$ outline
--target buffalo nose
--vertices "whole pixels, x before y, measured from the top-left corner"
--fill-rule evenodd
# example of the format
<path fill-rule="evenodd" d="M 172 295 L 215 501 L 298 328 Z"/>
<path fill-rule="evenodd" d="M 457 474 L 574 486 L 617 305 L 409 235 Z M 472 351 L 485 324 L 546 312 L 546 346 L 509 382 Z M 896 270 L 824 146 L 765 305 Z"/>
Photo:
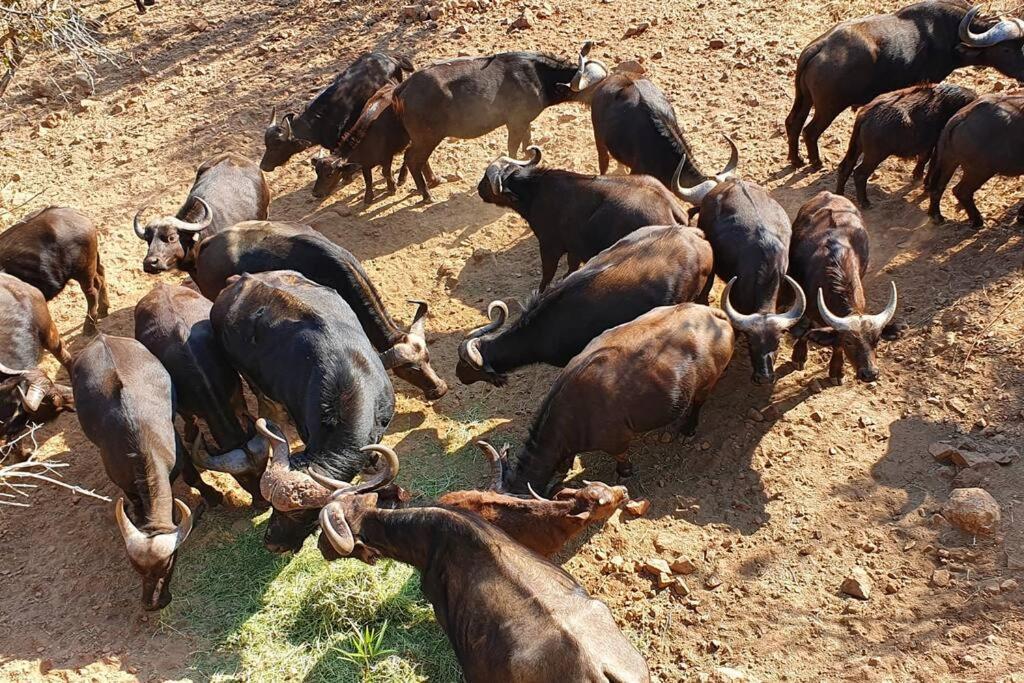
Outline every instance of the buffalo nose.
<path fill-rule="evenodd" d="M 443 397 L 448 391 L 447 383 L 440 379 L 439 383 L 425 396 L 430 400 L 437 400 Z"/>
<path fill-rule="evenodd" d="M 270 552 L 276 554 L 285 554 L 292 552 L 292 548 L 286 545 L 269 541 L 265 541 L 264 544 L 265 548 Z"/>
<path fill-rule="evenodd" d="M 857 376 L 860 381 L 867 382 L 873 382 L 878 379 L 879 373 L 877 369 L 873 368 L 865 368 L 858 371 Z"/>

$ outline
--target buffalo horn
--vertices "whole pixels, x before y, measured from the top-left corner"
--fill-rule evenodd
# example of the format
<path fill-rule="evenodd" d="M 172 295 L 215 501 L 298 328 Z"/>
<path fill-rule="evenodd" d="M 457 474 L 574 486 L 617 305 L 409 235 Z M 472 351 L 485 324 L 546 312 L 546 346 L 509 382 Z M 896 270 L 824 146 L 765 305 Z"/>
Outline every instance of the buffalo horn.
<path fill-rule="evenodd" d="M 806 308 L 806 297 L 800 285 L 791 277 L 788 274 L 783 277 L 793 290 L 795 296 L 793 304 L 788 311 L 782 314 L 778 314 L 774 316 L 775 320 L 779 321 L 782 327 L 788 329 L 794 326 L 802 318 Z"/>
<path fill-rule="evenodd" d="M 724 169 L 712 178 L 708 178 L 696 186 L 689 188 L 683 187 L 680 182 L 681 175 L 687 160 L 685 151 L 673 175 L 672 186 L 676 195 L 681 199 L 695 206 L 699 206 L 706 195 L 720 183 L 731 177 L 738 165 L 739 159 L 738 149 L 733 140 L 723 133 L 723 137 L 731 148 L 730 158 Z"/>
<path fill-rule="evenodd" d="M 417 304 L 417 309 L 414 315 L 413 321 L 409 328 L 408 332 L 421 338 L 425 338 L 425 319 L 429 309 L 428 303 L 421 300 L 409 300 L 409 303 Z"/>
<path fill-rule="evenodd" d="M 149 565 L 166 559 L 185 541 L 192 529 L 192 513 L 188 506 L 177 498 L 173 499 L 174 507 L 179 512 L 180 520 L 175 531 L 153 536 L 149 536 L 138 530 L 124 512 L 124 497 L 119 497 L 115 502 L 115 520 L 126 545 L 126 549 L 130 557 L 138 563 L 144 565 Z"/>
<path fill-rule="evenodd" d="M 472 339 L 481 337 L 502 327 L 508 316 L 508 307 L 503 301 L 495 300 L 490 303 L 488 307 L 488 316 L 492 322 L 468 332 L 466 339 Z M 494 315 L 497 311 L 497 317 Z"/>
<path fill-rule="evenodd" d="M 491 472 L 493 481 L 490 487 L 491 490 L 500 493 L 506 493 L 505 478 L 505 472 L 506 458 L 501 455 L 490 443 L 484 440 L 480 440 L 475 443 L 487 457 L 490 463 Z"/>
<path fill-rule="evenodd" d="M 16 370 L 11 368 L 7 366 L 0 362 L 0 373 L 11 375 L 22 375 L 29 371 L 26 370 Z"/>
<path fill-rule="evenodd" d="M 969 10 L 962 21 L 959 28 L 959 37 L 966 46 L 978 48 L 989 47 L 1006 41 L 1024 38 L 1024 20 L 1017 18 L 1002 18 L 995 26 L 980 34 L 973 33 L 970 27 L 974 20 L 981 10 L 981 5 L 976 5 Z"/>
<path fill-rule="evenodd" d="M 267 452 L 269 447 L 266 437 L 261 434 L 256 434 L 245 446 L 217 455 L 210 454 L 208 449 L 198 449 L 202 436 L 198 434 L 191 454 L 193 462 L 202 469 L 227 473 L 233 475 L 242 475 L 257 472 L 264 467 L 260 464 L 251 462 L 249 453 Z"/>
<path fill-rule="evenodd" d="M 146 240 L 145 229 L 142 227 L 140 219 L 142 214 L 148 207 L 140 208 L 135 215 L 133 221 L 133 228 L 135 233 L 139 239 Z"/>
<path fill-rule="evenodd" d="M 828 308 L 825 302 L 823 290 L 819 287 L 817 300 L 819 312 L 824 322 L 837 331 L 848 331 L 851 329 L 853 316 L 841 317 L 834 315 Z"/>
<path fill-rule="evenodd" d="M 321 528 L 334 550 L 342 557 L 349 557 L 354 549 L 355 541 L 351 530 L 345 518 L 340 503 L 330 503 L 323 508 L 319 515 L 319 521 Z"/>
<path fill-rule="evenodd" d="M 538 165 L 542 158 L 542 149 L 536 145 L 532 145 L 526 149 L 531 153 L 531 157 L 529 160 L 525 161 L 518 160 L 507 157 L 504 159 L 509 163 L 523 167 L 534 167 Z"/>
<path fill-rule="evenodd" d="M 727 284 L 721 298 L 722 308 L 726 314 L 734 328 L 741 331 L 748 331 L 753 328 L 756 321 L 760 316 L 756 314 L 742 314 L 735 310 L 731 303 L 730 296 L 733 285 L 737 280 L 739 276 L 734 276 Z"/>
<path fill-rule="evenodd" d="M 196 196 L 193 199 L 203 208 L 203 217 L 197 222 L 187 222 L 176 218 L 170 221 L 174 226 L 178 230 L 189 232 L 200 232 L 210 227 L 213 221 L 213 214 L 212 210 L 206 201 L 200 197 Z"/>
<path fill-rule="evenodd" d="M 45 392 L 39 384 L 34 382 L 30 385 L 27 393 L 21 388 L 20 383 L 17 388 L 25 408 L 28 412 L 35 412 L 41 404 L 45 396 Z"/>
<path fill-rule="evenodd" d="M 266 444 L 270 450 L 266 468 L 260 480 L 260 487 L 263 497 L 270 502 L 275 509 L 284 512 L 322 507 L 329 499 L 331 492 L 319 484 L 306 473 L 290 470 L 288 441 L 269 430 L 267 422 L 263 417 L 256 422 L 256 430 L 267 439 Z"/>
<path fill-rule="evenodd" d="M 271 120 L 269 125 L 272 126 L 276 125 L 278 123 L 277 116 L 277 111 L 276 104 L 272 109 L 272 115 Z"/>
<path fill-rule="evenodd" d="M 528 482 L 527 485 L 528 490 L 532 497 L 536 500 L 544 502 L 549 502 L 541 496 L 533 489 L 532 484 Z"/>
<path fill-rule="evenodd" d="M 383 465 L 379 472 L 359 483 L 355 484 L 338 480 L 310 469 L 310 476 L 318 483 L 332 491 L 331 498 L 335 499 L 341 495 L 369 493 L 389 484 L 397 477 L 400 469 L 399 460 L 394 450 L 382 444 L 371 444 L 359 449 L 363 452 L 376 453 L 382 457 Z"/>
<path fill-rule="evenodd" d="M 870 323 L 874 329 L 880 331 L 891 321 L 895 314 L 897 308 L 898 298 L 897 289 L 895 282 L 891 281 L 890 297 L 885 309 L 880 313 L 870 316 Z"/>

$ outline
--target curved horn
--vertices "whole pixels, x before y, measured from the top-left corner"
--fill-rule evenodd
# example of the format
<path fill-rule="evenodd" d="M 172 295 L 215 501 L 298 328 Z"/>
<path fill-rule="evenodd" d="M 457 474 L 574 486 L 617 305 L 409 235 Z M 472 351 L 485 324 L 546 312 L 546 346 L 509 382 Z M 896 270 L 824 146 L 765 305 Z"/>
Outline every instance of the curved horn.
<path fill-rule="evenodd" d="M 1001 18 L 996 25 L 980 34 L 973 33 L 970 28 L 974 20 L 981 11 L 981 5 L 976 5 L 969 10 L 960 24 L 959 31 L 960 40 L 966 45 L 977 48 L 989 47 L 1005 41 L 1019 39 L 1024 37 L 1024 20 L 1016 18 Z"/>
<path fill-rule="evenodd" d="M 37 411 L 45 396 L 45 392 L 38 382 L 34 382 L 30 384 L 28 392 L 23 391 L 19 383 L 17 388 L 22 400 L 22 402 L 26 410 L 31 413 Z"/>
<path fill-rule="evenodd" d="M 186 503 L 175 497 L 174 505 L 180 515 L 180 520 L 177 526 L 174 548 L 176 549 L 184 542 L 191 532 L 193 525 L 193 519 L 192 512 Z"/>
<path fill-rule="evenodd" d="M 584 58 L 588 56 L 594 44 L 594 41 L 589 40 L 584 43 L 579 52 L 580 56 Z"/>
<path fill-rule="evenodd" d="M 134 557 L 138 556 L 144 553 L 148 545 L 149 537 L 139 531 L 127 516 L 124 511 L 124 497 L 118 497 L 114 504 L 114 511 L 116 523 L 125 543 L 129 556 Z"/>
<path fill-rule="evenodd" d="M 682 172 L 686 164 L 687 157 L 684 152 L 673 174 L 671 187 L 674 192 L 680 199 L 698 207 L 708 193 L 717 186 L 718 181 L 714 179 L 706 180 L 696 186 L 690 188 L 686 188 L 681 185 L 680 180 Z"/>
<path fill-rule="evenodd" d="M 505 460 L 493 446 L 488 442 L 484 440 L 478 440 L 476 444 L 489 460 L 493 480 L 490 489 L 499 493 L 506 493 L 505 478 Z"/>
<path fill-rule="evenodd" d="M 272 109 L 272 116 L 269 125 L 272 126 L 276 125 L 278 123 L 277 114 L 277 109 L 275 104 Z"/>
<path fill-rule="evenodd" d="M 292 121 L 294 117 L 294 113 L 288 113 L 282 118 L 281 123 L 284 130 L 285 137 L 288 139 L 293 139 L 292 125 Z"/>
<path fill-rule="evenodd" d="M 417 309 L 414 315 L 413 321 L 410 326 L 408 332 L 422 338 L 425 336 L 425 319 L 429 310 L 429 304 L 421 300 L 409 300 L 408 302 L 417 305 Z"/>
<path fill-rule="evenodd" d="M 898 300 L 897 289 L 895 282 L 891 281 L 890 297 L 886 308 L 880 313 L 870 317 L 870 323 L 874 329 L 881 331 L 891 320 L 895 314 Z"/>
<path fill-rule="evenodd" d="M 823 290 L 819 287 L 817 298 L 819 312 L 824 322 L 837 331 L 849 331 L 851 328 L 851 320 L 847 317 L 839 317 L 834 315 L 828 308 L 825 302 Z"/>
<path fill-rule="evenodd" d="M 734 276 L 727 284 L 721 298 L 721 305 L 722 309 L 726 314 L 734 328 L 741 331 L 749 331 L 754 325 L 754 323 L 759 316 L 755 314 L 742 314 L 735 310 L 731 303 L 730 298 L 731 291 L 734 284 L 737 280 L 739 276 Z"/>
<path fill-rule="evenodd" d="M 189 232 L 200 232 L 210 227 L 213 221 L 213 213 L 208 203 L 200 197 L 196 196 L 192 198 L 202 207 L 204 212 L 202 218 L 197 222 L 188 222 L 175 218 L 170 221 L 174 226 L 178 230 Z"/>
<path fill-rule="evenodd" d="M 484 361 L 479 348 L 479 338 L 472 338 L 463 341 L 459 349 L 459 355 L 460 359 L 468 363 L 476 369 L 484 369 Z"/>
<path fill-rule="evenodd" d="M 290 470 L 288 442 L 269 430 L 267 422 L 263 417 L 256 422 L 256 430 L 267 439 L 267 445 L 271 449 L 266 468 L 260 480 L 261 493 L 273 506 L 276 510 L 283 512 L 321 507 L 329 500 L 331 492 L 311 478 L 307 473 Z"/>
<path fill-rule="evenodd" d="M 802 318 L 806 308 L 806 297 L 800 285 L 791 277 L 787 274 L 783 278 L 790 286 L 793 291 L 795 296 L 793 304 L 788 311 L 782 314 L 777 314 L 772 317 L 781 324 L 786 329 L 793 327 Z"/>
<path fill-rule="evenodd" d="M 528 482 L 527 485 L 528 490 L 532 497 L 536 500 L 544 502 L 549 502 L 541 496 L 533 489 L 532 484 Z"/>
<path fill-rule="evenodd" d="M 349 557 L 354 549 L 355 541 L 351 530 L 345 519 L 341 506 L 335 502 L 323 507 L 319 515 L 319 523 L 323 532 L 334 549 L 341 557 Z"/>
<path fill-rule="evenodd" d="M 471 339 L 481 337 L 502 327 L 508 316 L 508 307 L 502 300 L 495 300 L 490 303 L 488 307 L 488 316 L 491 322 L 486 325 L 476 328 L 467 334 L 466 339 Z M 495 315 L 496 311 L 498 315 L 496 319 Z"/>
<path fill-rule="evenodd" d="M 335 499 L 341 495 L 369 493 L 389 484 L 396 478 L 400 468 L 400 464 L 397 455 L 394 450 L 381 444 L 371 444 L 362 448 L 360 452 L 369 452 L 381 454 L 383 461 L 383 466 L 379 472 L 357 484 L 342 481 L 320 473 L 310 468 L 309 473 L 314 480 L 332 491 L 331 498 Z"/>
<path fill-rule="evenodd" d="M 539 146 L 535 145 L 530 145 L 527 149 L 532 155 L 531 159 L 524 165 L 528 167 L 533 167 L 538 165 L 542 158 L 542 150 Z"/>
<path fill-rule="evenodd" d="M 256 434 L 245 446 L 217 455 L 212 455 L 208 449 L 201 449 L 193 447 L 191 457 L 196 466 L 206 470 L 222 472 L 234 475 L 252 474 L 262 469 L 261 463 L 252 463 L 249 453 L 267 452 L 270 447 L 268 440 L 263 434 Z M 201 437 L 197 437 L 197 446 Z"/>
<path fill-rule="evenodd" d="M 140 218 L 143 213 L 148 207 L 140 208 L 135 215 L 133 221 L 133 228 L 136 235 L 139 239 L 146 240 L 145 231 L 141 224 Z"/>
<path fill-rule="evenodd" d="M 723 133 L 722 136 L 729 145 L 731 149 L 730 158 L 725 168 L 715 177 L 719 182 L 723 182 L 731 176 L 738 166 L 739 158 L 739 151 L 734 141 L 727 135 Z"/>
<path fill-rule="evenodd" d="M 28 372 L 28 370 L 16 370 L 11 368 L 7 366 L 0 362 L 0 373 L 11 375 L 22 375 Z"/>

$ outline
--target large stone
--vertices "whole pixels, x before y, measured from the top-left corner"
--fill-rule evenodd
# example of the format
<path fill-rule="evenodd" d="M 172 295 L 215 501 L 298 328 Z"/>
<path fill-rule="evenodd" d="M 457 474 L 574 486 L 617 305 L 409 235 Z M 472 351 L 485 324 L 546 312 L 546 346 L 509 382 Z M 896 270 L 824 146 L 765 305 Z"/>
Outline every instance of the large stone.
<path fill-rule="evenodd" d="M 860 567 L 854 567 L 841 584 L 840 589 L 843 593 L 852 597 L 863 600 L 869 600 L 872 587 L 872 582 L 866 571 Z"/>
<path fill-rule="evenodd" d="M 989 534 L 994 533 L 1000 521 L 1001 516 L 999 503 L 985 490 L 981 488 L 959 488 L 952 491 L 949 498 L 943 507 L 942 513 L 946 520 L 964 532 L 972 535 Z"/>

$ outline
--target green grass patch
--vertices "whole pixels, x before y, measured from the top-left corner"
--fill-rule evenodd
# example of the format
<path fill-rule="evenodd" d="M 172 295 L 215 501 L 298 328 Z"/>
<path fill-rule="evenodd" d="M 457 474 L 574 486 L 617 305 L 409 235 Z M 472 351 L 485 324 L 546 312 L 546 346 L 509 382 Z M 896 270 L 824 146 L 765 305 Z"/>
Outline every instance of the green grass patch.
<path fill-rule="evenodd" d="M 191 635 L 210 647 L 195 654 L 189 664 L 198 680 L 263 682 L 294 681 L 330 681 L 388 683 L 408 683 L 428 680 L 447 683 L 460 680 L 459 668 L 446 638 L 434 619 L 432 609 L 420 592 L 418 573 L 409 566 L 385 560 L 372 567 L 351 558 L 325 563 L 312 538 L 296 556 L 282 557 L 269 554 L 261 545 L 268 513 L 254 520 L 222 517 L 215 512 L 203 519 L 202 536 L 184 547 L 174 581 L 175 599 L 161 615 L 165 627 Z"/>

